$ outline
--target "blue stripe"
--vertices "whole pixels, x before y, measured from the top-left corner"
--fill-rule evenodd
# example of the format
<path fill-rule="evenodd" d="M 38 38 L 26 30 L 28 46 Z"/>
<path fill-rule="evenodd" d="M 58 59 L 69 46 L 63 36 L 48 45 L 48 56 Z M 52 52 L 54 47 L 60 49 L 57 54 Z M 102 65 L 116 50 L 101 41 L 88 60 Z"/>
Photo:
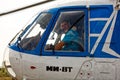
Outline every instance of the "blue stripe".
<path fill-rule="evenodd" d="M 118 52 L 120 56 L 120 9 L 118 12 L 116 21 L 115 26 L 113 33 L 113 36 L 112 36 L 110 48 L 113 49 L 117 54 Z"/>
<path fill-rule="evenodd" d="M 118 58 L 115 56 L 111 55 L 108 53 L 102 51 L 103 46 L 104 44 L 108 44 L 109 43 L 105 43 L 108 33 L 110 29 L 111 25 L 113 21 L 114 20 L 112 20 L 107 29 L 103 36 L 96 49 L 94 55 L 94 57 L 105 58 Z"/>
<path fill-rule="evenodd" d="M 94 6 L 90 6 L 90 18 L 109 18 L 111 14 L 113 11 L 113 6 L 111 5 L 92 5 Z"/>
<path fill-rule="evenodd" d="M 102 31 L 107 21 L 91 21 L 90 24 L 90 33 L 100 34 Z"/>

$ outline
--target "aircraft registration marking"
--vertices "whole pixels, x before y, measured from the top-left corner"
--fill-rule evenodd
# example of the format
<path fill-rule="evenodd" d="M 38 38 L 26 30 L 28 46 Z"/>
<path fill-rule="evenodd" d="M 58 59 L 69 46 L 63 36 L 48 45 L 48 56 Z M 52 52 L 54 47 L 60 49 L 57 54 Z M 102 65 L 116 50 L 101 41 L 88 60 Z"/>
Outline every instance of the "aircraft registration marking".
<path fill-rule="evenodd" d="M 65 67 L 53 66 L 46 66 L 46 71 L 47 71 L 60 72 L 71 72 L 73 68 L 74 67 Z"/>

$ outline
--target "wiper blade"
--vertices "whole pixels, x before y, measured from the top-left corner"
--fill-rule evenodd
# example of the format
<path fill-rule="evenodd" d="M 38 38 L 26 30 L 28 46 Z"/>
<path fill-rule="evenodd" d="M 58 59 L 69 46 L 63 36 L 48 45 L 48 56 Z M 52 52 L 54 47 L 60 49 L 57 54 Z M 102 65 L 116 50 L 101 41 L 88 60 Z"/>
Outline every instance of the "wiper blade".
<path fill-rule="evenodd" d="M 10 46 L 13 41 L 22 30 L 23 32 L 23 29 L 19 31 L 15 36 L 9 43 Z"/>

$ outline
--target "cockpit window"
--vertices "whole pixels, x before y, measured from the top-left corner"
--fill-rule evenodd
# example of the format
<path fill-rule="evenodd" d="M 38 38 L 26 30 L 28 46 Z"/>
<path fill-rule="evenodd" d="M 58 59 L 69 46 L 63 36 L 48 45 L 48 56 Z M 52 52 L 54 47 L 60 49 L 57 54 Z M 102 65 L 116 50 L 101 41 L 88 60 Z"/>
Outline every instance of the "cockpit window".
<path fill-rule="evenodd" d="M 53 30 L 50 35 L 45 47 L 45 50 L 50 50 L 65 51 L 84 51 L 84 40 L 85 42 L 84 37 L 84 18 L 85 14 L 84 11 L 68 11 L 66 12 L 61 12 L 61 13 L 57 21 Z"/>
<path fill-rule="evenodd" d="M 51 14 L 47 13 L 42 13 L 37 19 L 37 20 L 33 22 L 33 23 L 28 26 L 30 26 L 28 30 L 27 30 L 23 36 L 20 36 L 21 39 L 19 43 L 19 47 L 23 48 L 25 50 L 34 50 L 39 42 L 42 36 L 45 31 L 48 24 L 49 23 L 52 16 Z"/>

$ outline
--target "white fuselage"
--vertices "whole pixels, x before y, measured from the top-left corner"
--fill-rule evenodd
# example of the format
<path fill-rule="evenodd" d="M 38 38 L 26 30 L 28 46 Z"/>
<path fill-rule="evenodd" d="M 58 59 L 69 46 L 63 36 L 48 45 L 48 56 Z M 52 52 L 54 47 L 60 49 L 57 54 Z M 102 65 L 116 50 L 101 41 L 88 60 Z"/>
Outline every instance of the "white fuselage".
<path fill-rule="evenodd" d="M 120 75 L 119 77 L 120 72 L 120 68 L 119 59 L 105 58 L 99 58 L 81 57 L 68 57 L 50 56 L 38 56 L 30 55 L 22 53 L 17 52 L 12 50 L 10 50 L 10 56 L 9 54 L 10 62 L 11 66 L 15 73 L 18 80 L 20 80 L 24 78 L 27 80 L 61 80 L 120 80 Z"/>

